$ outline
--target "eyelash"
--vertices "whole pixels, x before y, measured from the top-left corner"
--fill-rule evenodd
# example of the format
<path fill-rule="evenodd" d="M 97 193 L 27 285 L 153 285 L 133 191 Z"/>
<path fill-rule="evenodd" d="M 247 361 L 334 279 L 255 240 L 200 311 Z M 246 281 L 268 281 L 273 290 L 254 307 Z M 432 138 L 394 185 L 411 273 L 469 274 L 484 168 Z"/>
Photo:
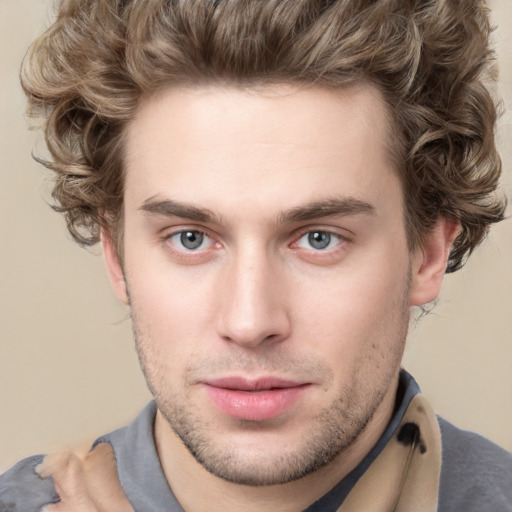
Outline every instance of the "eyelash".
<path fill-rule="evenodd" d="M 213 248 L 219 249 L 222 245 L 214 239 L 208 232 L 203 229 L 193 228 L 184 228 L 165 234 L 162 239 L 162 242 L 167 250 L 170 251 L 173 256 L 185 262 L 189 261 L 192 263 L 196 262 L 200 263 L 211 255 L 208 249 Z M 181 237 L 187 233 L 191 233 L 198 234 L 209 240 L 208 247 L 204 248 L 189 249 L 185 247 L 179 248 L 176 243 L 171 240 L 175 237 Z M 205 242 L 201 241 L 200 247 Z"/>
<path fill-rule="evenodd" d="M 184 252 L 194 252 L 200 249 L 204 242 L 206 238 L 211 239 L 205 232 L 197 230 L 183 230 L 170 234 L 167 238 L 167 240 L 172 241 L 172 239 L 179 236 L 181 238 L 180 242 L 183 247 Z M 183 237 L 190 234 L 200 238 L 199 242 L 197 246 L 192 248 L 184 246 Z"/>
<path fill-rule="evenodd" d="M 347 238 L 337 233 L 324 229 L 309 229 L 301 234 L 292 245 L 298 245 L 303 238 L 308 237 L 308 242 L 311 246 L 314 242 L 311 237 L 314 235 L 320 235 L 327 236 L 327 242 L 325 247 L 318 248 L 314 248 L 308 249 L 314 252 L 327 252 L 333 249 L 342 243 L 347 241 Z M 329 247 L 333 241 L 335 238 L 335 243 L 334 247 Z M 326 241 L 319 241 L 320 244 Z"/>
<path fill-rule="evenodd" d="M 316 228 L 308 227 L 300 231 L 289 246 L 295 254 L 296 254 L 303 260 L 312 264 L 323 266 L 327 266 L 338 263 L 344 257 L 349 245 L 352 241 L 351 237 L 328 228 Z M 324 249 L 318 249 L 306 247 L 301 247 L 300 242 L 306 237 L 316 233 L 320 233 L 331 237 L 330 246 Z M 331 246 L 333 237 L 336 239 L 335 243 Z"/>
<path fill-rule="evenodd" d="M 163 242 L 168 250 L 176 257 L 184 261 L 197 262 L 201 262 L 208 259 L 211 255 L 210 249 L 220 249 L 223 245 L 206 231 L 202 229 L 192 228 L 183 228 L 167 234 L 163 237 Z M 310 258 L 326 259 L 334 257 L 340 251 L 350 242 L 349 238 L 336 232 L 326 229 L 316 229 L 308 228 L 301 231 L 288 246 L 295 253 L 301 252 L 305 257 Z M 174 237 L 182 237 L 187 233 L 192 233 L 204 237 L 196 248 L 178 247 L 176 242 L 172 242 Z M 328 242 L 325 248 L 312 248 L 302 247 L 298 244 L 306 237 L 310 237 L 315 234 L 319 234 L 328 237 Z M 205 239 L 209 240 L 208 247 L 201 248 Z M 184 243 L 180 240 L 181 246 Z M 333 242 L 334 238 L 334 245 L 330 246 Z"/>

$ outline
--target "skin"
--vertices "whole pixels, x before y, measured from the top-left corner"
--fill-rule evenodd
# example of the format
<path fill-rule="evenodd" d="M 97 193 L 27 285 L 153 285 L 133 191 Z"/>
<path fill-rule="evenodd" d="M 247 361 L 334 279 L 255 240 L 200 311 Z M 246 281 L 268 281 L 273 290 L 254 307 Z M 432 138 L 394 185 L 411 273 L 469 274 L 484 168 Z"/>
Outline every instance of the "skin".
<path fill-rule="evenodd" d="M 111 446 L 106 444 L 100 444 L 83 457 L 71 452 L 58 452 L 47 456 L 42 463 L 36 469 L 41 478 L 52 477 L 60 499 L 58 503 L 44 507 L 43 512 L 134 512 L 122 489 L 117 476 L 115 456 Z"/>
<path fill-rule="evenodd" d="M 187 511 L 218 510 L 295 510 L 307 507 L 353 469 L 377 441 L 391 418 L 411 306 L 423 304 L 437 297 L 457 224 L 441 218 L 420 249 L 410 253 L 404 226 L 402 188 L 387 147 L 390 136 L 386 108 L 378 91 L 370 86 L 331 91 L 283 86 L 245 90 L 223 87 L 169 89 L 145 101 L 127 131 L 124 236 L 124 260 L 121 266 L 108 232 L 103 232 L 103 248 L 111 281 L 119 298 L 130 305 L 138 351 L 145 377 L 158 405 L 154 436 L 163 469 L 177 499 Z M 290 380 L 303 386 L 296 400 L 274 417 L 256 420 L 236 418 L 220 409 L 209 393 L 211 379 L 238 377 L 251 381 L 268 377 Z M 186 248 L 183 243 L 202 239 L 198 248 Z M 329 242 L 325 247 L 317 245 L 314 238 Z"/>

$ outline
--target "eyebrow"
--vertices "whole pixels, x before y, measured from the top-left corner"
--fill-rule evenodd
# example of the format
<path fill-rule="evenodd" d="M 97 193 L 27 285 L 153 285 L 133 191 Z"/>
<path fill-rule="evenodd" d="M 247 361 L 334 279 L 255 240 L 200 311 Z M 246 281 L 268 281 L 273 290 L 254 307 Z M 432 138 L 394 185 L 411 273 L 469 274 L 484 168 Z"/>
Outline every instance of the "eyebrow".
<path fill-rule="evenodd" d="M 334 198 L 318 201 L 295 207 L 279 215 L 276 223 L 292 223 L 312 220 L 325 217 L 357 215 L 358 214 L 375 214 L 375 207 L 368 202 L 349 197 L 345 198 Z M 195 206 L 170 199 L 159 199 L 152 197 L 145 201 L 139 209 L 147 213 L 168 217 L 177 217 L 203 223 L 222 224 L 221 218 L 209 209 Z"/>
<path fill-rule="evenodd" d="M 178 201 L 167 199 L 160 200 L 153 197 L 148 199 L 147 199 L 139 209 L 147 213 L 159 215 L 167 217 L 177 217 L 203 223 L 221 224 L 220 218 L 215 213 L 208 209 L 178 202 Z"/>
<path fill-rule="evenodd" d="M 375 207 L 366 201 L 350 197 L 343 198 L 333 198 L 325 200 L 313 202 L 305 205 L 293 208 L 282 214 L 279 218 L 279 222 L 297 222 L 313 220 L 324 217 L 341 216 L 345 216 L 361 214 L 375 215 Z"/>

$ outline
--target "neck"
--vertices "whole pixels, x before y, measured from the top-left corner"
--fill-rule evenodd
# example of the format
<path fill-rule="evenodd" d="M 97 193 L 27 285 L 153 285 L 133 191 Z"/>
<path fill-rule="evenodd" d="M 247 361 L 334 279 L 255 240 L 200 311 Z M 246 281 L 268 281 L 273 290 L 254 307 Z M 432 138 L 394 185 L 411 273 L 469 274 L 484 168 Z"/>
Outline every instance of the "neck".
<path fill-rule="evenodd" d="M 298 480 L 281 485 L 263 486 L 251 486 L 236 484 L 222 479 L 210 473 L 198 463 L 171 428 L 158 410 L 155 422 L 155 439 L 158 453 L 165 476 L 176 498 L 186 512 L 226 512 L 243 510 L 249 512 L 268 510 L 279 512 L 290 512 L 305 509 L 324 495 L 353 470 L 364 458 L 382 435 L 391 418 L 395 404 L 396 384 L 386 396 L 365 429 L 353 443 L 335 458 L 332 462 L 316 471 Z"/>

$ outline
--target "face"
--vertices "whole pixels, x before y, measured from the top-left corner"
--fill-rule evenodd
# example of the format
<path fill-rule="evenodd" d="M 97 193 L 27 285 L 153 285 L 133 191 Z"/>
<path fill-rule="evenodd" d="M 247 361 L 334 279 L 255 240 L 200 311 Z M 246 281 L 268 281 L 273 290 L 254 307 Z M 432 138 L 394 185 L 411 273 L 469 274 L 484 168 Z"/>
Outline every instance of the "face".
<path fill-rule="evenodd" d="M 117 286 L 121 297 L 126 283 L 139 357 L 160 412 L 191 453 L 211 473 L 234 482 L 256 485 L 283 483 L 297 479 L 335 459 L 370 430 L 385 424 L 392 410 L 398 372 L 408 325 L 412 265 L 404 229 L 402 191 L 386 145 L 390 137 L 384 104 L 376 89 L 359 87 L 335 92 L 312 88 L 305 90 L 283 86 L 250 90 L 222 88 L 172 89 L 146 101 L 127 130 L 123 283 Z"/>

